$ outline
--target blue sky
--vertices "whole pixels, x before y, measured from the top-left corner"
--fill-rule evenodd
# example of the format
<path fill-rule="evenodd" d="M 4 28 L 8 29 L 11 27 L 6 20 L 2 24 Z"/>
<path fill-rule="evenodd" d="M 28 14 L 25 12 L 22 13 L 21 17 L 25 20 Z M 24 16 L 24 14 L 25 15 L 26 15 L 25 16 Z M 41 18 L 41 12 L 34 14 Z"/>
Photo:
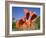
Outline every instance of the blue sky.
<path fill-rule="evenodd" d="M 36 15 L 40 16 L 40 8 L 36 8 L 28 7 L 27 8 L 25 7 L 12 7 L 12 18 L 15 18 L 15 20 L 20 20 L 18 19 L 24 16 L 24 11 L 23 11 L 25 8 L 28 9 L 30 12 L 31 10 L 35 12 Z"/>

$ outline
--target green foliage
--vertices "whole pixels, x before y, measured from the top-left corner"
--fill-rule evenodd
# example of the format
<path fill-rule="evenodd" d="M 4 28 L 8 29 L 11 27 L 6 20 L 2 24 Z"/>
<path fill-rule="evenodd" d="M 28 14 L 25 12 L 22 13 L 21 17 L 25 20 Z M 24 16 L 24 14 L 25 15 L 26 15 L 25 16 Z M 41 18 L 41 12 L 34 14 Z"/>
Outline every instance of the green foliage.
<path fill-rule="evenodd" d="M 12 22 L 12 28 L 16 28 L 16 22 Z"/>
<path fill-rule="evenodd" d="M 37 29 L 35 30 L 40 29 L 40 16 L 38 17 L 37 18 L 34 23 L 35 29 Z"/>

